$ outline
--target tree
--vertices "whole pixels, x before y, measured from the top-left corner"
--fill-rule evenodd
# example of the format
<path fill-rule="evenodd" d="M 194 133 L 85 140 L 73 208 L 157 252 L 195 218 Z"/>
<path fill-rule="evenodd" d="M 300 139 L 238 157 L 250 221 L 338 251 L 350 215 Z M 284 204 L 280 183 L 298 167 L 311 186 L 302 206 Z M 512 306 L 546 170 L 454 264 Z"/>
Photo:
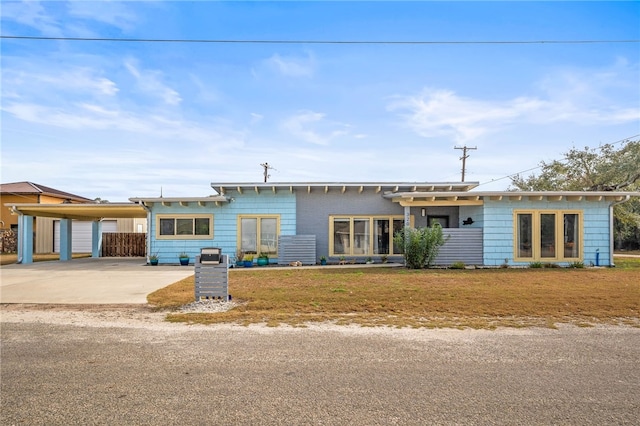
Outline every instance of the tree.
<path fill-rule="evenodd" d="M 607 144 L 597 149 L 592 149 L 585 147 L 582 151 L 575 148 L 564 154 L 564 159 L 540 163 L 541 172 L 537 175 L 532 174 L 526 178 L 518 175 L 511 179 L 512 189 L 527 191 L 543 190 L 588 191 L 640 191 L 640 141 L 625 141 L 617 151 L 613 144 Z M 628 202 L 614 206 L 614 229 L 616 245 L 620 248 L 640 248 L 640 201 L 634 198 Z"/>

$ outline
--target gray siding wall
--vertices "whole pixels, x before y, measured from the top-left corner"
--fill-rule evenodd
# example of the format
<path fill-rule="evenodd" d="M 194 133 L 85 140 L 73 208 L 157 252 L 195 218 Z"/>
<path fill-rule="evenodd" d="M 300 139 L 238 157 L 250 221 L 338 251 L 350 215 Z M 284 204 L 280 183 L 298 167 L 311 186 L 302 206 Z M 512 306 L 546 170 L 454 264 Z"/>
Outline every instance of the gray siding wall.
<path fill-rule="evenodd" d="M 450 265 L 456 262 L 462 262 L 467 265 L 483 265 L 483 230 L 479 228 L 448 228 L 443 230 L 443 234 L 448 240 L 440 249 L 438 255 L 435 260 L 435 265 Z"/>
<path fill-rule="evenodd" d="M 296 234 L 316 235 L 316 253 L 318 257 L 328 255 L 329 231 L 329 215 L 381 215 L 385 214 L 396 215 L 403 215 L 404 211 L 402 206 L 387 199 L 382 198 L 382 194 L 366 189 L 360 194 L 355 188 L 349 188 L 343 193 L 334 189 L 325 194 L 321 189 L 312 189 L 311 193 L 300 191 L 296 193 L 296 213 L 297 219 Z M 417 212 L 412 211 L 413 215 Z"/>
<path fill-rule="evenodd" d="M 316 264 L 316 235 L 281 235 L 278 239 L 278 246 L 279 250 L 278 263 L 280 265 L 288 265 L 292 262 L 300 262 L 304 265 L 312 265 Z"/>
<path fill-rule="evenodd" d="M 315 189 L 310 193 L 300 191 L 296 193 L 296 235 L 316 235 L 316 256 L 328 256 L 329 248 L 329 215 L 336 215 L 404 215 L 404 208 L 398 204 L 382 197 L 381 193 L 376 193 L 370 189 L 358 194 L 357 188 L 349 188 L 343 193 L 334 189 L 326 193 L 319 189 Z M 426 207 L 426 216 L 421 216 L 421 207 L 411 207 L 410 214 L 414 217 L 414 227 L 423 227 L 428 226 L 427 220 L 428 216 L 449 216 L 449 228 L 457 228 L 462 225 L 458 206 L 451 207 Z M 471 257 L 459 257 L 449 262 L 460 261 L 471 264 L 477 264 L 482 262 L 476 262 L 476 254 Z M 479 253 L 474 246 L 473 253 Z M 481 245 L 479 249 L 480 257 L 482 253 Z M 449 261 L 445 260 L 445 264 Z"/>
<path fill-rule="evenodd" d="M 447 207 L 443 206 L 436 206 L 434 207 L 426 207 L 426 216 L 421 216 L 421 207 L 415 207 L 411 209 L 411 213 L 415 218 L 414 226 L 417 228 L 425 227 L 429 226 L 428 219 L 429 216 L 449 216 L 449 228 L 458 228 L 461 224 L 461 220 L 459 216 L 459 206 L 451 206 Z"/>

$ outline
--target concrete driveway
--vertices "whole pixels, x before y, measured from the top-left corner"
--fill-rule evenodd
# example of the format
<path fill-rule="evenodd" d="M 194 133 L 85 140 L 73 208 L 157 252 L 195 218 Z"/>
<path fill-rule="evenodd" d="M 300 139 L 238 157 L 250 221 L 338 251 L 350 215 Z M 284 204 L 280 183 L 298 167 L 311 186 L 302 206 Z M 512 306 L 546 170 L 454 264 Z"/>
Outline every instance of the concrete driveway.
<path fill-rule="evenodd" d="M 25 265 L 5 265 L 0 268 L 0 303 L 79 304 L 147 304 L 146 296 L 150 293 L 193 274 L 194 270 L 193 266 L 146 266 L 144 258 L 83 258 L 64 262 L 60 261 L 37 262 Z"/>

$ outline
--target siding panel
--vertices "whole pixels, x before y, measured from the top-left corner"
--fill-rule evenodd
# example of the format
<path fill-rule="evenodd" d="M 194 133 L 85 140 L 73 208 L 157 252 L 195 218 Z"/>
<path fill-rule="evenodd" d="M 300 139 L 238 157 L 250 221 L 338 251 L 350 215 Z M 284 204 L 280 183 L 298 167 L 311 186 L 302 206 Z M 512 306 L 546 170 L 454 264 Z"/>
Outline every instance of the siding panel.
<path fill-rule="evenodd" d="M 462 262 L 469 265 L 482 265 L 483 259 L 483 230 L 478 228 L 445 228 L 442 233 L 448 238 L 446 243 L 441 247 L 438 255 L 435 260 L 435 265 L 449 265 L 455 262 Z"/>

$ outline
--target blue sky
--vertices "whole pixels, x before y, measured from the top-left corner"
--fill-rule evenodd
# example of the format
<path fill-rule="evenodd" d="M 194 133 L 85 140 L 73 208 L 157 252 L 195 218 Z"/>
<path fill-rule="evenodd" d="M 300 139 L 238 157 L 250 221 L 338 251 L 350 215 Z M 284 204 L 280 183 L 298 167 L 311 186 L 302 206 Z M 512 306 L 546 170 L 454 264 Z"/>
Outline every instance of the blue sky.
<path fill-rule="evenodd" d="M 480 181 L 482 190 L 505 190 L 511 181 L 506 176 L 538 166 L 539 162 L 556 159 L 571 148 L 611 143 L 640 134 L 640 43 L 534 44 L 348 44 L 154 43 L 2 39 L 2 146 L 2 182 L 31 181 L 88 197 L 119 201 L 138 196 L 185 196 L 211 195 L 210 182 L 261 182 L 263 162 L 271 164 L 271 182 L 369 182 L 460 181 L 460 146 L 476 147 L 467 161 L 466 181 Z M 640 2 L 61 2 L 1 2 L 3 36 L 164 39 L 334 41 L 491 41 L 640 40 Z"/>

